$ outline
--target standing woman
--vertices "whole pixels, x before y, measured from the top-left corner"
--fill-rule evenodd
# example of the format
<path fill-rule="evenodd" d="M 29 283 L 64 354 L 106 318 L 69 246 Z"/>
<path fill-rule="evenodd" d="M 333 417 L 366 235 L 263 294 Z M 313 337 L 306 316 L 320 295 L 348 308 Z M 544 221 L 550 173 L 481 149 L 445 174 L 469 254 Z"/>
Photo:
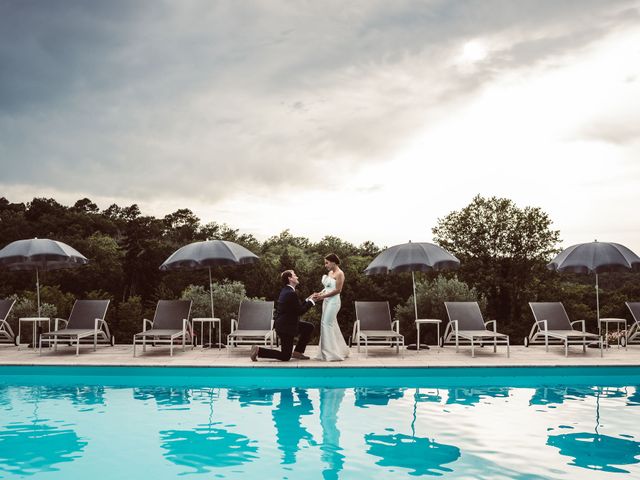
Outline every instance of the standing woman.
<path fill-rule="evenodd" d="M 340 361 L 346 359 L 349 355 L 349 349 L 341 332 L 337 319 L 337 315 L 341 307 L 340 294 L 344 285 L 345 277 L 344 272 L 339 268 L 340 260 L 337 255 L 330 253 L 324 259 L 324 264 L 328 272 L 322 277 L 323 291 L 314 295 L 314 301 L 323 300 L 319 349 L 319 354 L 313 359 L 325 361 Z"/>

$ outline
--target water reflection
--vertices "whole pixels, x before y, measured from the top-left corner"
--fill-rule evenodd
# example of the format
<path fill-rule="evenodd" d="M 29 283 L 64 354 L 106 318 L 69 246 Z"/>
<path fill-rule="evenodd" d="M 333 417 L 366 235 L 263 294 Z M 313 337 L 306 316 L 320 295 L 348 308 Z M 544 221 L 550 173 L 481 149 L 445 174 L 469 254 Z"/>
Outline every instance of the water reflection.
<path fill-rule="evenodd" d="M 640 405 L 640 386 L 636 386 L 632 388 L 634 388 L 634 392 L 631 394 L 627 396 L 627 405 L 634 406 Z"/>
<path fill-rule="evenodd" d="M 506 387 L 488 387 L 486 388 L 451 388 L 448 392 L 447 404 L 459 404 L 467 406 L 473 406 L 479 403 L 484 398 L 508 398 L 509 394 L 510 388 Z"/>
<path fill-rule="evenodd" d="M 399 467 L 409 470 L 409 475 L 429 475 L 438 476 L 453 470 L 443 465 L 454 462 L 460 458 L 460 449 L 456 446 L 438 443 L 430 439 L 405 435 L 400 433 L 380 435 L 371 433 L 365 435 L 365 441 L 369 448 L 366 453 L 381 458 L 376 463 L 381 466 L 390 467 Z"/>
<path fill-rule="evenodd" d="M 320 390 L 320 422 L 322 429 L 321 459 L 326 463 L 327 467 L 323 471 L 323 478 L 328 480 L 339 479 L 339 472 L 343 470 L 344 466 L 345 457 L 342 453 L 343 449 L 340 446 L 340 432 L 337 426 L 338 418 L 338 413 L 345 393 L 344 389 L 338 389 L 324 388 Z"/>
<path fill-rule="evenodd" d="M 298 388 L 290 388 L 286 389 L 280 389 L 280 398 L 277 407 L 273 409 L 272 415 L 276 431 L 276 440 L 279 448 L 282 452 L 282 464 L 294 464 L 296 461 L 296 454 L 300 448 L 300 444 L 304 439 L 310 444 L 314 444 L 313 435 L 301 424 L 301 417 L 313 414 L 313 406 L 306 389 Z"/>
<path fill-rule="evenodd" d="M 57 470 L 54 466 L 61 463 L 70 462 L 79 457 L 87 442 L 83 440 L 72 430 L 68 428 L 60 428 L 35 421 L 28 424 L 11 424 L 0 430 L 0 471 L 10 475 L 34 475 L 38 473 Z"/>
<path fill-rule="evenodd" d="M 384 406 L 388 405 L 390 400 L 399 399 L 403 397 L 406 389 L 402 388 L 387 388 L 382 387 L 378 388 L 354 388 L 355 396 L 355 406 L 365 408 L 369 406 Z"/>
<path fill-rule="evenodd" d="M 206 473 L 215 469 L 242 465 L 257 458 L 258 449 L 257 442 L 243 435 L 231 432 L 225 429 L 202 425 L 190 430 L 166 430 L 160 432 L 161 446 L 165 451 L 164 455 L 166 459 L 177 465 L 191 467 L 194 471 L 188 473 Z"/>
<path fill-rule="evenodd" d="M 62 385 L 60 386 L 46 386 L 28 387 L 24 393 L 24 397 L 30 402 L 37 402 L 43 399 L 68 400 L 74 405 L 79 406 L 84 406 L 105 405 L 105 387 L 101 386 L 76 386 Z"/>
<path fill-rule="evenodd" d="M 629 471 L 616 467 L 622 465 L 630 465 L 640 462 L 636 457 L 640 454 L 640 443 L 629 439 L 618 438 L 606 435 L 582 432 L 549 436 L 546 444 L 558 448 L 561 455 L 572 457 L 573 461 L 568 464 L 589 469 L 613 472 L 627 473 Z"/>
<path fill-rule="evenodd" d="M 237 400 L 240 404 L 241 407 L 256 406 L 272 406 L 274 402 L 274 394 L 279 392 L 281 390 L 265 388 L 241 388 L 237 389 L 229 388 L 227 394 L 227 398 L 231 400 Z"/>
<path fill-rule="evenodd" d="M 188 409 L 186 408 L 190 403 L 190 391 L 185 388 L 159 387 L 146 387 L 142 388 L 133 388 L 133 399 L 146 401 L 151 399 L 155 400 L 158 410 L 175 409 Z M 184 408 L 175 408 L 177 407 L 186 407 Z"/>

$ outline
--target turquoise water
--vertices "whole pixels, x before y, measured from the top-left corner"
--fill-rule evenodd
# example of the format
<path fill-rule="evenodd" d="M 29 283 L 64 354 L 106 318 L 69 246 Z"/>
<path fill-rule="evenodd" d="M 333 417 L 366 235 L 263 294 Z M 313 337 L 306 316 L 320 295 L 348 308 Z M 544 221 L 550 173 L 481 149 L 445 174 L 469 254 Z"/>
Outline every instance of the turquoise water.
<path fill-rule="evenodd" d="M 640 368 L 511 368 L 329 369 L 254 368 L 240 369 L 106 367 L 0 367 L 0 478 L 85 479 L 255 478 L 260 479 L 373 479 L 431 477 L 511 479 L 640 478 Z"/>

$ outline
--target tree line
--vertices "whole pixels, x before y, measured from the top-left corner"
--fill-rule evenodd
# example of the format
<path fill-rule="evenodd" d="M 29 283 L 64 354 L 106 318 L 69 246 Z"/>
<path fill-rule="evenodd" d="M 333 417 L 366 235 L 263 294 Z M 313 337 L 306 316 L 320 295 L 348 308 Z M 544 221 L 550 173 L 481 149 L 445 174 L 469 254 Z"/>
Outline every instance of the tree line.
<path fill-rule="evenodd" d="M 346 278 L 339 320 L 343 333 L 349 337 L 355 319 L 354 300 L 388 300 L 408 342 L 415 341 L 411 273 L 365 276 L 363 270 L 383 248 L 370 241 L 357 245 L 329 235 L 316 242 L 294 235 L 288 230 L 261 241 L 230 226 L 214 222 L 204 224 L 188 209 L 180 209 L 161 218 L 144 215 L 136 204 L 124 207 L 114 204 L 102 210 L 88 198 L 79 199 L 73 206 L 65 206 L 50 198 L 35 198 L 29 203 L 12 203 L 3 196 L 0 200 L 0 248 L 16 240 L 35 237 L 55 239 L 69 244 L 88 258 L 91 263 L 80 268 L 50 271 L 41 273 L 41 295 L 46 316 L 66 318 L 76 298 L 111 298 L 107 320 L 119 343 L 129 343 L 134 332 L 141 331 L 143 318 L 151 318 L 158 299 L 189 298 L 194 301 L 193 316 L 210 316 L 207 271 L 160 272 L 159 267 L 170 254 L 188 243 L 210 239 L 228 240 L 242 245 L 259 256 L 261 261 L 253 265 L 212 268 L 216 316 L 221 318 L 225 335 L 243 297 L 275 300 L 280 289 L 279 272 L 294 268 L 301 281 L 301 296 L 320 290 L 324 255 L 333 252 L 339 256 Z M 572 319 L 585 319 L 593 332 L 596 327 L 594 275 L 557 274 L 545 266 L 559 250 L 560 232 L 553 230 L 551 218 L 537 207 L 518 207 L 510 199 L 476 196 L 469 205 L 438 220 L 432 233 L 435 242 L 458 257 L 462 263 L 457 271 L 416 273 L 418 310 L 421 318 L 446 318 L 443 301 L 474 300 L 479 302 L 487 319 L 497 319 L 500 331 L 511 335 L 514 343 L 525 337 L 534 321 L 528 307 L 528 301 L 562 301 Z M 628 317 L 623 301 L 640 299 L 640 283 L 633 273 L 600 274 L 601 317 Z M 33 272 L 0 270 L 0 297 L 14 297 L 18 299 L 11 321 L 35 313 L 35 276 Z M 317 307 L 306 317 L 317 323 L 321 311 Z M 422 340 L 435 341 L 435 332 L 426 332 Z"/>

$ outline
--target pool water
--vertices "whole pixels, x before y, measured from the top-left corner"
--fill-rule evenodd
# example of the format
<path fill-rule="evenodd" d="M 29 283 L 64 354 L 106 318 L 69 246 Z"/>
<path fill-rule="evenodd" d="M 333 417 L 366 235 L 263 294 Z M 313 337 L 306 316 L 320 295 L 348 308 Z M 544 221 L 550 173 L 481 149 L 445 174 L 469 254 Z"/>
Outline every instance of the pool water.
<path fill-rule="evenodd" d="M 90 367 L 0 367 L 0 478 L 75 479 L 164 479 L 183 478 L 282 479 L 374 479 L 429 477 L 511 479 L 640 478 L 640 368 L 370 369 L 233 369 Z"/>

